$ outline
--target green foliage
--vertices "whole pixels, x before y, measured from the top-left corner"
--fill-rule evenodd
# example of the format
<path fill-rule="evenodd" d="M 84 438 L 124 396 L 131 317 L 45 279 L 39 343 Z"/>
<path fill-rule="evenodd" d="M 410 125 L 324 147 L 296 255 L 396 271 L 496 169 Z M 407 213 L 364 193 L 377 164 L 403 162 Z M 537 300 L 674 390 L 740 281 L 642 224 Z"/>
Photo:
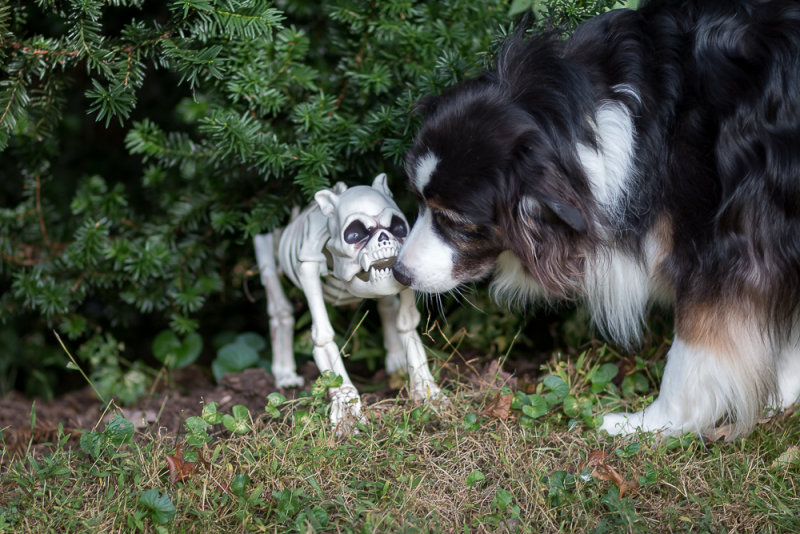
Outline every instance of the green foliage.
<path fill-rule="evenodd" d="M 565 420 L 569 426 L 583 425 L 593 429 L 602 424 L 602 413 L 610 410 L 609 405 L 620 402 L 620 388 L 613 382 L 619 372 L 617 364 L 605 361 L 610 351 L 604 346 L 598 351 L 587 351 L 580 354 L 575 360 L 571 370 L 565 362 L 559 362 L 552 367 L 537 386 L 535 392 L 529 394 L 522 391 L 515 392 L 511 404 L 511 409 L 520 411 L 520 424 L 524 427 L 533 428 L 536 420 L 550 414 Z M 637 371 L 626 376 L 621 382 L 625 389 L 642 388 L 641 392 L 651 391 L 648 379 L 639 379 L 648 368 L 648 362 L 639 358 L 642 371 Z M 576 382 L 581 386 L 569 385 Z"/>
<path fill-rule="evenodd" d="M 170 498 L 167 494 L 163 494 L 158 490 L 153 488 L 141 492 L 139 500 L 139 508 L 157 525 L 163 525 L 169 523 L 176 514 L 176 509 Z"/>
<path fill-rule="evenodd" d="M 88 339 L 78 350 L 78 356 L 81 361 L 89 364 L 91 370 L 88 379 L 100 399 L 107 402 L 113 399 L 122 404 L 131 404 L 146 392 L 150 380 L 141 362 L 130 363 L 123 358 L 124 344 L 120 342 L 110 334 L 97 334 Z"/>
<path fill-rule="evenodd" d="M 155 337 L 153 341 L 152 348 L 155 358 L 169 368 L 174 369 L 186 367 L 195 361 L 201 353 L 203 345 L 203 341 L 199 334 L 193 332 L 189 334 L 181 341 L 176 334 L 170 330 L 164 330 Z"/>
<path fill-rule="evenodd" d="M 412 109 L 416 99 L 479 73 L 490 61 L 498 39 L 512 23 L 507 0 L 386 1 L 348 0 L 303 1 L 229 0 L 171 0 L 164 2 L 82 0 L 48 1 L 18 0 L 0 5 L 0 211 L 0 319 L 21 337 L 53 328 L 77 343 L 108 333 L 138 355 L 148 354 L 154 332 L 169 328 L 179 340 L 205 327 L 242 329 L 221 324 L 231 319 L 221 308 L 247 302 L 246 277 L 252 274 L 251 236 L 284 225 L 293 204 L 305 204 L 314 192 L 338 180 L 363 184 L 381 170 L 389 172 L 395 191 L 402 190 L 401 162 L 418 125 Z M 573 21 L 606 8 L 611 2 L 566 3 L 555 0 L 543 3 L 553 21 Z M 181 366 L 193 358 L 172 361 L 158 348 L 168 365 Z"/>
<path fill-rule="evenodd" d="M 216 379 L 219 380 L 227 373 L 232 372 L 238 372 L 254 366 L 260 363 L 266 367 L 268 362 L 260 360 L 259 354 L 266 346 L 266 342 L 262 336 L 251 332 L 246 332 L 237 336 L 231 341 L 223 345 L 217 352 L 217 356 L 212 363 L 212 370 Z"/>
<path fill-rule="evenodd" d="M 83 452 L 94 458 L 98 458 L 108 450 L 113 455 L 123 445 L 131 441 L 134 432 L 134 428 L 133 424 L 122 417 L 117 415 L 106 425 L 104 431 L 100 432 L 91 431 L 82 433 L 80 440 L 80 446 Z"/>

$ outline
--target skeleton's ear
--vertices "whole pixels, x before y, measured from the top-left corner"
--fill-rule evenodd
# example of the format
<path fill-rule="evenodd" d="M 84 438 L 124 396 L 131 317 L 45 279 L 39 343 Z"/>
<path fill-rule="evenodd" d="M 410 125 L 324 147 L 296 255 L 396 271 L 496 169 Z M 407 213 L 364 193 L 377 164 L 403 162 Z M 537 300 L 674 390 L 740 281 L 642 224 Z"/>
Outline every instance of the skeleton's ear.
<path fill-rule="evenodd" d="M 385 195 L 390 198 L 393 198 L 392 192 L 390 190 L 387 183 L 387 176 L 385 173 L 381 173 L 374 178 L 372 185 L 372 187 Z"/>
<path fill-rule="evenodd" d="M 337 208 L 339 201 L 339 195 L 335 192 L 329 189 L 324 189 L 317 192 L 314 197 L 324 216 L 329 217 Z"/>

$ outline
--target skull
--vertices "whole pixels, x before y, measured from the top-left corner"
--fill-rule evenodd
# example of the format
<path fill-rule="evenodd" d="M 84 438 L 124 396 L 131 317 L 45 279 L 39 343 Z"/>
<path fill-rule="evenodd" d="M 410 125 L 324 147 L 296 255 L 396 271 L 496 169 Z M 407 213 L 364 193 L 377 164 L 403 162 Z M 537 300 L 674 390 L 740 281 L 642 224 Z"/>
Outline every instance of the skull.
<path fill-rule="evenodd" d="M 379 174 L 370 186 L 355 186 L 349 189 L 339 183 L 332 191 L 327 189 L 316 192 L 315 199 L 327 221 L 330 238 L 325 247 L 331 256 L 333 276 L 346 284 L 347 289 L 352 295 L 363 298 L 372 298 L 396 294 L 404 287 L 393 277 L 392 267 L 402 244 L 408 233 L 408 223 L 394 201 L 386 182 L 386 174 Z"/>

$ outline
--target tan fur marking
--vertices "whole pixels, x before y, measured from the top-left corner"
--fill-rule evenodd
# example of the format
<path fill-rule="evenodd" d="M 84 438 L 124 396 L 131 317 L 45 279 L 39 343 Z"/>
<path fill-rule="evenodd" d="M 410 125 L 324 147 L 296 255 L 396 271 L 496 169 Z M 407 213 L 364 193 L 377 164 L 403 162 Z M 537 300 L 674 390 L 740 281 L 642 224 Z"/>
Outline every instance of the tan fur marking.
<path fill-rule="evenodd" d="M 469 220 L 459 213 L 448 208 L 438 202 L 434 199 L 427 199 L 427 204 L 430 209 L 440 212 L 453 222 L 456 223 L 466 225 L 470 224 Z"/>
<path fill-rule="evenodd" d="M 659 302 L 668 303 L 672 302 L 672 293 L 673 289 L 665 270 L 666 262 L 672 253 L 674 244 L 671 219 L 666 215 L 658 215 L 648 235 L 647 249 L 649 275 L 652 282 L 651 298 Z"/>
<path fill-rule="evenodd" d="M 676 335 L 689 344 L 703 348 L 717 355 L 739 359 L 747 357 L 744 353 L 756 350 L 763 351 L 765 346 L 769 344 L 768 337 L 761 326 L 764 313 L 755 304 L 739 301 L 733 302 L 729 299 L 722 299 L 718 302 L 708 302 L 689 306 L 685 305 L 676 310 L 675 321 Z"/>

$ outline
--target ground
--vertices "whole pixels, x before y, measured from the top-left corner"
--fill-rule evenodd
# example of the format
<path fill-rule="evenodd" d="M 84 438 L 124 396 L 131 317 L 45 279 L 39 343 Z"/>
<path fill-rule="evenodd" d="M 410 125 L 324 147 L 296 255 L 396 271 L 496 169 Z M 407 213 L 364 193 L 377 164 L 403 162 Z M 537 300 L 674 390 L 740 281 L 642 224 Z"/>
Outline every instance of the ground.
<path fill-rule="evenodd" d="M 277 390 L 272 375 L 261 369 L 249 369 L 239 373 L 229 373 L 217 384 L 207 370 L 192 366 L 188 368 L 175 371 L 169 380 L 159 380 L 154 386 L 151 393 L 142 397 L 134 406 L 120 406 L 126 419 L 132 421 L 138 430 L 148 429 L 157 433 L 180 434 L 186 418 L 200 414 L 204 402 L 218 402 L 220 412 L 229 413 L 232 406 L 244 404 L 254 414 L 263 412 L 266 395 Z M 59 423 L 63 425 L 64 431 L 73 435 L 72 443 L 76 443 L 81 431 L 103 428 L 104 422 L 111 418 L 111 410 L 106 410 L 89 386 L 80 390 L 70 392 L 52 400 L 30 399 L 15 391 L 0 400 L 0 427 L 7 454 L 1 458 L 4 463 L 12 457 L 24 454 L 30 445 L 34 452 L 46 452 L 56 439 Z M 448 363 L 442 370 L 442 381 L 457 378 L 475 383 L 487 380 L 499 380 L 512 381 L 516 386 L 517 376 L 532 382 L 540 362 L 533 360 L 505 365 L 512 372 L 500 371 L 496 359 L 475 356 Z M 389 387 L 391 382 L 382 369 L 367 379 L 359 380 L 356 373 L 351 376 L 362 395 L 363 402 L 367 405 L 406 393 Z M 302 389 L 279 390 L 290 398 L 305 390 L 319 375 L 313 362 L 307 361 L 297 369 L 307 384 Z M 31 432 L 31 408 L 35 408 L 35 425 Z"/>

